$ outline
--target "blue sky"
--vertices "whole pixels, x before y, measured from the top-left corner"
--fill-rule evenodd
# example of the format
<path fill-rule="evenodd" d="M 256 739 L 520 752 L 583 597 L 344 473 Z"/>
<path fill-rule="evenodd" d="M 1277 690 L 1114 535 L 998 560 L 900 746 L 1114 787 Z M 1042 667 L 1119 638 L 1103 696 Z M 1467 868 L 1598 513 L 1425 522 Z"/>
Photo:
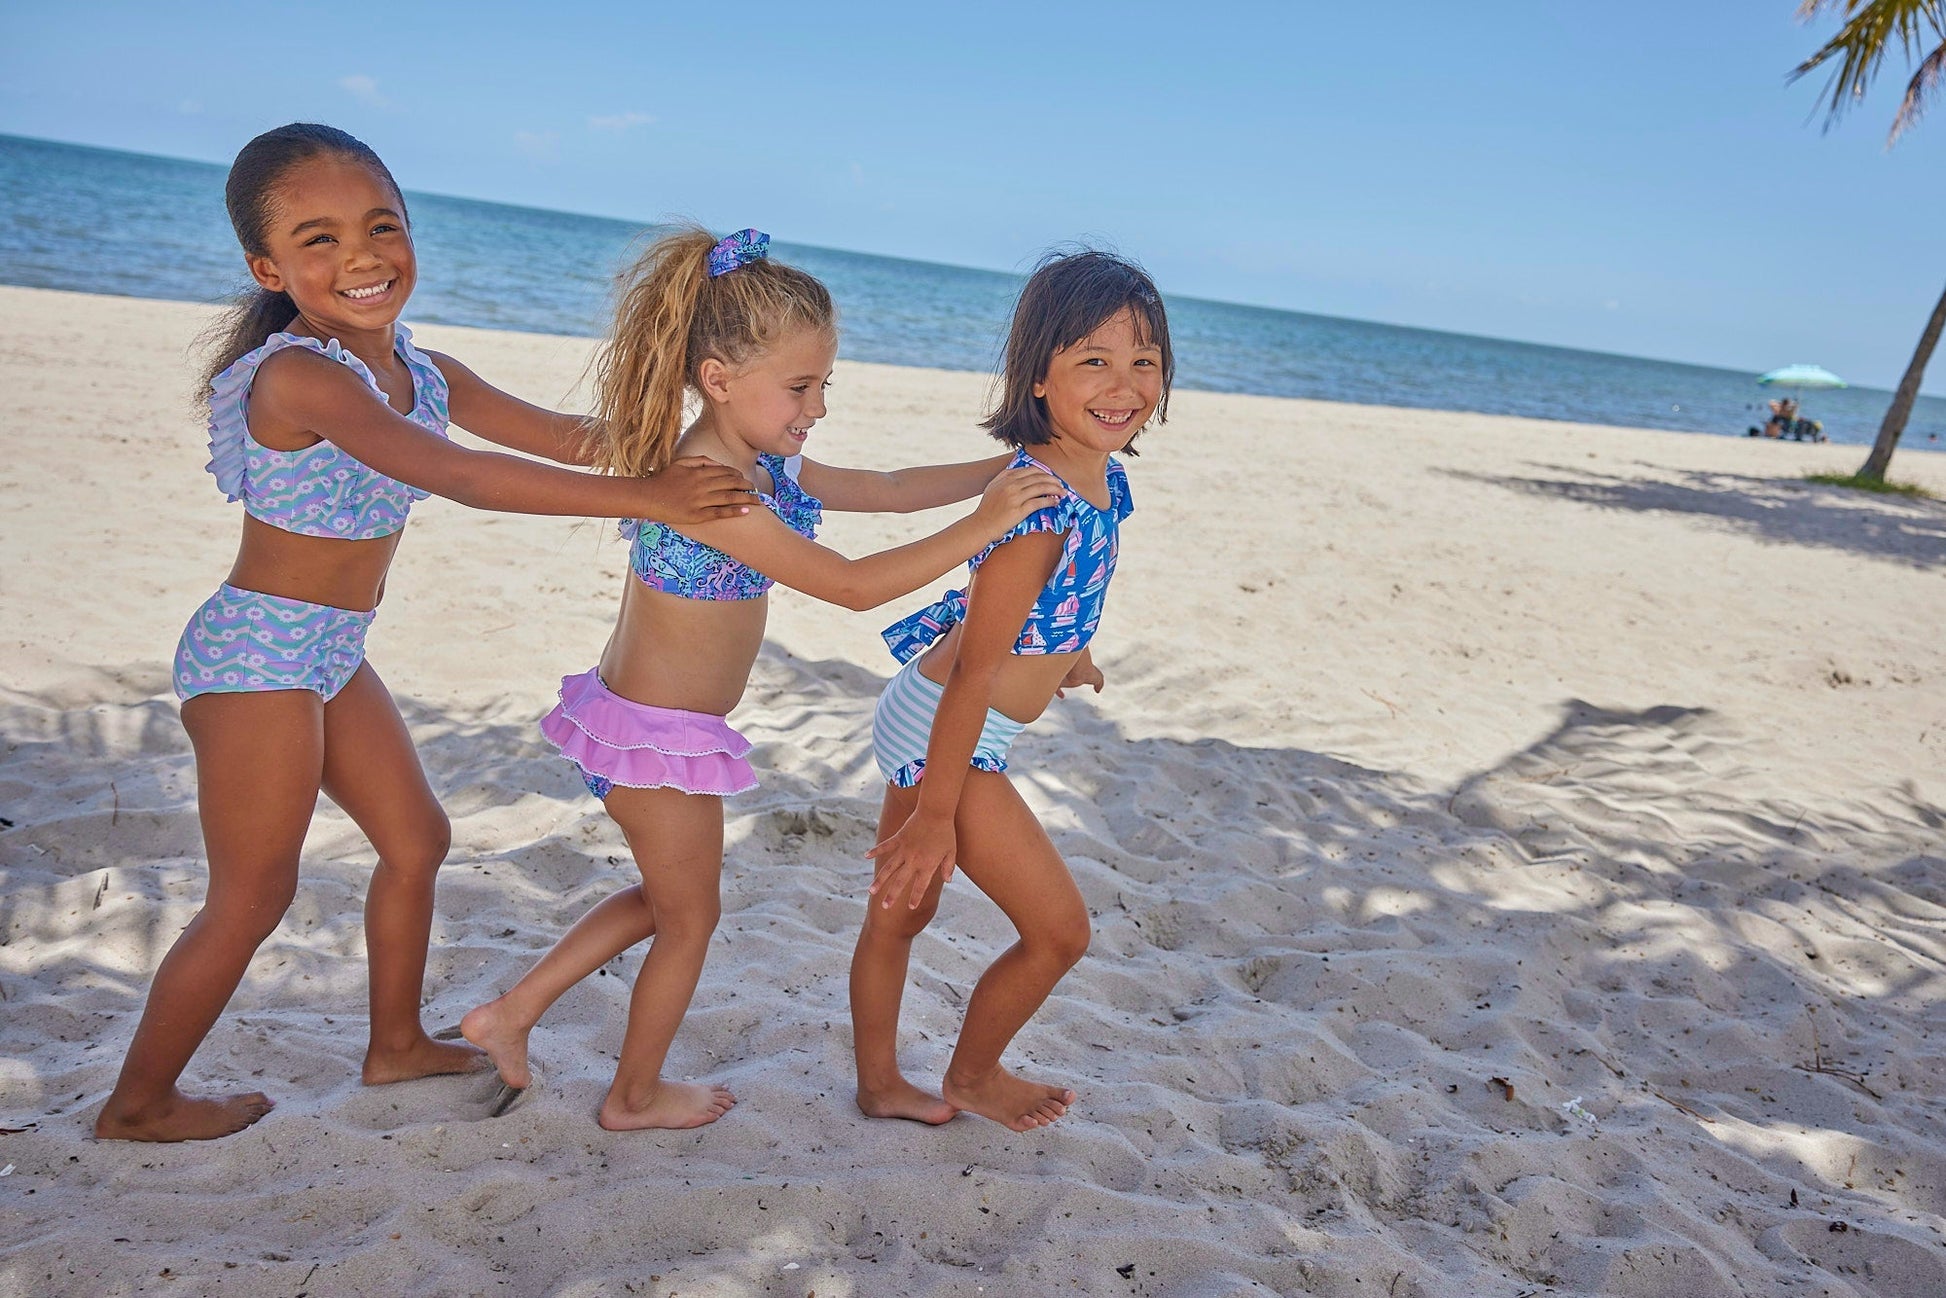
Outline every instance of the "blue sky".
<path fill-rule="evenodd" d="M 684 213 L 725 229 L 756 224 L 789 241 L 1002 269 L 1020 268 L 1048 243 L 1092 235 L 1141 257 L 1170 292 L 1743 369 L 1813 361 L 1874 387 L 1894 384 L 1946 279 L 1946 105 L 1890 153 L 1882 141 L 1904 75 L 1894 66 L 1880 91 L 1833 132 L 1818 129 L 1816 83 L 1785 86 L 1784 73 L 1832 29 L 1793 22 L 1796 0 L 1341 4 L 834 4 L 486 3 L 314 8 L 291 4 L 14 4 L 0 20 L 0 131 L 225 163 L 253 132 L 292 119 L 328 120 L 372 142 L 408 188 L 643 220 Z M 1946 396 L 1946 360 L 1938 361 L 1925 390 Z"/>

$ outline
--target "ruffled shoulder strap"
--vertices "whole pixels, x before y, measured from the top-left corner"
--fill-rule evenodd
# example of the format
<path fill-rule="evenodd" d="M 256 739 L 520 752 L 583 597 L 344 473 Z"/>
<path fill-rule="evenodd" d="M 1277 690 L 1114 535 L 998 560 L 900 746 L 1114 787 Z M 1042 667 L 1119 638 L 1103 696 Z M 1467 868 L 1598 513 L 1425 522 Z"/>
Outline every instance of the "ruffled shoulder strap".
<path fill-rule="evenodd" d="M 442 430 L 449 422 L 450 391 L 447 382 L 434 361 L 413 343 L 411 331 L 404 324 L 395 324 L 395 349 L 405 361 L 413 376 L 416 393 L 435 417 Z"/>
<path fill-rule="evenodd" d="M 334 339 L 327 342 L 308 336 L 281 332 L 271 335 L 263 344 L 235 361 L 212 380 L 208 429 L 211 458 L 206 467 L 231 502 L 241 498 L 248 450 L 247 407 L 249 390 L 264 359 L 291 347 L 308 350 L 347 366 L 383 400 L 382 391 L 366 365 Z"/>
<path fill-rule="evenodd" d="M 759 456 L 758 463 L 771 475 L 774 511 L 786 525 L 810 538 L 822 523 L 822 503 L 802 488 L 798 480 L 802 456 L 783 457 L 766 454 Z"/>
<path fill-rule="evenodd" d="M 1003 536 L 990 544 L 970 560 L 970 566 L 976 569 L 999 547 L 1011 541 L 1034 532 L 1066 533 L 1075 525 L 1080 498 L 1064 485 L 1064 493 L 1059 501 L 1029 514 L 1018 522 Z M 1008 468 L 1029 467 L 1047 468 L 1024 449 L 1019 449 L 1009 464 Z"/>
<path fill-rule="evenodd" d="M 1113 515 L 1118 522 L 1132 514 L 1134 507 L 1126 471 L 1121 463 L 1111 456 L 1108 461 L 1106 475 Z"/>

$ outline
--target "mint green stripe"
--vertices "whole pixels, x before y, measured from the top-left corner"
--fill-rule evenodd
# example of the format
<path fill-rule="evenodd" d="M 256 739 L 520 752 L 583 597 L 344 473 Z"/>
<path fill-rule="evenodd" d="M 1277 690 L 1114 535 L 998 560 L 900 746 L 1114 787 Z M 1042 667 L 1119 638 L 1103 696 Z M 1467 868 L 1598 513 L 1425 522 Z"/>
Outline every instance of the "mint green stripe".
<path fill-rule="evenodd" d="M 910 665 L 895 676 L 878 701 L 874 716 L 874 756 L 887 779 L 899 768 L 924 758 L 939 700 L 943 697 L 944 687 L 922 675 Z M 1014 739 L 1025 729 L 1025 725 L 988 708 L 974 754 L 992 760 L 1003 760 Z"/>

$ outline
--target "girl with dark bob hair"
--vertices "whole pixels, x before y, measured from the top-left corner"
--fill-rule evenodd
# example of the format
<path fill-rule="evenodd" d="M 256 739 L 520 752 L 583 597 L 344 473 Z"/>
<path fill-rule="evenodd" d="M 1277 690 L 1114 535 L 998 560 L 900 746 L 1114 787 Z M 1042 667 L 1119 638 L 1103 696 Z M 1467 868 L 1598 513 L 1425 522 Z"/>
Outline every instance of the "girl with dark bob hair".
<path fill-rule="evenodd" d="M 1126 475 L 1113 453 L 1128 452 L 1150 420 L 1164 417 L 1174 373 L 1164 304 L 1146 272 L 1116 255 L 1082 248 L 1045 257 L 1020 293 L 1007 343 L 998 406 L 983 426 L 1016 449 L 1013 464 L 1045 466 L 1065 488 L 1058 504 L 1037 511 L 971 560 L 971 583 L 888 629 L 884 637 L 903 666 L 877 701 L 873 731 L 874 756 L 886 781 L 870 904 L 852 963 L 850 988 L 860 1108 L 868 1115 L 940 1123 L 965 1109 L 1022 1131 L 1047 1125 L 1066 1113 L 1074 1091 L 1017 1077 L 1000 1064 L 1004 1049 L 1090 944 L 1089 912 L 1064 861 L 1004 773 L 1012 740 L 1067 688 L 1104 685 L 1089 653 L 1116 561 L 1119 526 L 1132 510 Z M 950 1064 L 937 1094 L 912 1083 L 898 1070 L 897 1030 L 912 941 L 935 915 L 942 889 L 958 865 L 1001 908 L 1020 935 L 976 983 Z"/>
<path fill-rule="evenodd" d="M 1173 385 L 1174 361 L 1164 305 L 1148 275 L 1138 265 L 1108 252 L 1084 249 L 1045 255 L 1019 297 L 1006 345 L 998 406 L 982 424 L 994 437 L 1017 448 L 1045 445 L 1054 436 L 1044 397 L 1036 393 L 1055 354 L 1069 348 L 1119 312 L 1128 311 L 1143 340 L 1154 343 L 1159 353 L 1161 396 L 1155 411 L 1155 423 L 1166 422 L 1169 393 Z M 1134 457 L 1138 429 L 1121 451 Z"/>

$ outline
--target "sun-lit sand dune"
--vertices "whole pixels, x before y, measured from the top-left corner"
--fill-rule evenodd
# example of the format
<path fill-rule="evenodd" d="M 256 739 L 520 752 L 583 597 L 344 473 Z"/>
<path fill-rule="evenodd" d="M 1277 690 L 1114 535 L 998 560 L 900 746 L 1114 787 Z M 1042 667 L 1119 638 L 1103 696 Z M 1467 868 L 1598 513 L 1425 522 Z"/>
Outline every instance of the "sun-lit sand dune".
<path fill-rule="evenodd" d="M 857 616 L 780 591 L 741 725 L 765 784 L 730 804 L 724 923 L 671 1068 L 733 1087 L 738 1108 L 697 1132 L 610 1135 L 592 1120 L 619 1046 L 633 955 L 569 994 L 534 1036 L 539 1085 L 499 1119 L 481 1077 L 365 1089 L 362 888 L 372 854 L 333 808 L 315 821 L 297 901 L 189 1071 L 192 1083 L 267 1089 L 278 1109 L 233 1139 L 171 1148 L 90 1139 L 156 963 L 202 893 L 193 770 L 167 674 L 179 625 L 227 570 L 238 522 L 208 480 L 185 348 L 210 314 L 198 306 L 0 288 L 0 817 L 0 1211 L 0 1295 L 960 1295 L 1812 1295 L 1920 1298 L 1946 1291 L 1946 503 L 1863 497 L 1803 483 L 1805 471 L 1855 468 L 1859 450 L 1187 392 L 1130 466 L 1136 506 L 1097 650 L 1109 690 L 1060 703 L 1016 748 L 1017 779 L 1071 863 L 1096 921 L 1094 948 L 1018 1041 L 1018 1061 L 1081 1095 L 1054 1129 L 1020 1136 L 967 1116 L 936 1130 L 862 1119 L 851 1104 L 845 973 L 863 902 L 879 790 L 866 746 L 871 701 L 892 667 L 875 632 L 919 600 Z M 591 901 L 631 877 L 621 837 L 535 730 L 561 675 L 586 668 L 606 635 L 625 557 L 606 524 L 486 516 L 435 500 L 414 517 L 371 642 L 455 825 L 426 989 L 429 1022 L 446 1023 L 502 988 Z M 981 455 L 982 376 L 842 363 L 812 456 L 871 466 Z M 909 1066 L 936 1078 L 970 983 L 1011 931 L 959 880 L 915 956 Z M 425 326 L 417 336 L 532 400 L 564 401 L 588 356 L 586 341 Z M 826 537 L 853 553 L 918 532 L 926 519 L 831 517 Z M 1946 492 L 1946 459 L 1906 451 L 1894 468 Z"/>

